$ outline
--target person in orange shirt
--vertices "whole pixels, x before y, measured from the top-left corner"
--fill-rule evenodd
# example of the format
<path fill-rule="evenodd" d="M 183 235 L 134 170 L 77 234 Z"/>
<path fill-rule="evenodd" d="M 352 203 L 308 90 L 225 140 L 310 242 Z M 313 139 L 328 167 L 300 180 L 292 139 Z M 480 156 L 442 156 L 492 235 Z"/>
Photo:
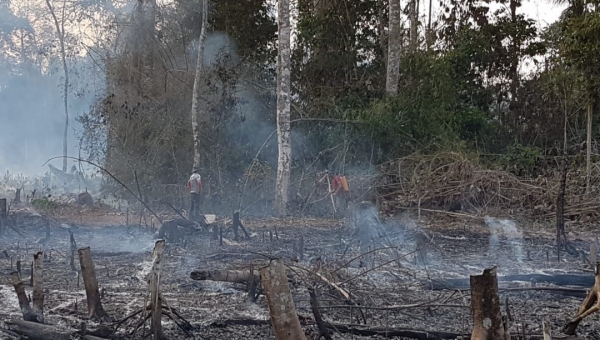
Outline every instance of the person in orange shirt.
<path fill-rule="evenodd" d="M 336 209 L 341 217 L 345 216 L 348 208 L 348 204 L 350 200 L 350 193 L 349 186 L 347 181 L 346 176 L 341 176 L 337 173 L 333 172 L 332 187 L 332 193 L 331 193 L 335 200 Z"/>

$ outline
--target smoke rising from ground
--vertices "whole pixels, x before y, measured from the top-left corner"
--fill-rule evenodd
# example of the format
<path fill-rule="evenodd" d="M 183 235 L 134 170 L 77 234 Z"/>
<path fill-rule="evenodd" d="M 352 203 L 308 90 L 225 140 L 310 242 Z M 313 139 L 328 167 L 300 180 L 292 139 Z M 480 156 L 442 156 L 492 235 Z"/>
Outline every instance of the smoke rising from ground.
<path fill-rule="evenodd" d="M 484 221 L 490 230 L 489 249 L 489 254 L 492 255 L 496 254 L 499 246 L 500 246 L 500 236 L 505 237 L 510 245 L 518 262 L 523 262 L 523 234 L 517 227 L 514 221 L 506 219 L 497 219 L 489 216 L 485 216 Z"/>

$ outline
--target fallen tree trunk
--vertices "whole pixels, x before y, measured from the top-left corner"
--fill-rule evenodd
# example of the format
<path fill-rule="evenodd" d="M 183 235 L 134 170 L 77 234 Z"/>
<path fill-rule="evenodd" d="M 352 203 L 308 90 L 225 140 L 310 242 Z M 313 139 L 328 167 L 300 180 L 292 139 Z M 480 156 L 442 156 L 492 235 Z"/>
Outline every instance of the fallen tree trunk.
<path fill-rule="evenodd" d="M 497 267 L 484 269 L 483 275 L 473 275 L 470 277 L 471 293 L 471 306 L 473 318 L 473 328 L 471 340 L 494 340 L 505 339 L 505 331 L 500 310 L 500 302 L 498 294 L 497 275 L 496 277 Z"/>
<path fill-rule="evenodd" d="M 216 281 L 228 282 L 235 283 L 244 283 L 248 284 L 255 280 L 255 281 L 259 281 L 260 279 L 259 275 L 255 274 L 251 274 L 250 271 L 234 270 L 198 270 L 190 272 L 190 278 L 194 280 L 203 281 L 207 280 Z"/>
<path fill-rule="evenodd" d="M 108 314 L 105 311 L 102 306 L 98 287 L 98 283 L 96 278 L 94 264 L 92 259 L 90 246 L 78 250 L 80 264 L 86 292 L 89 316 L 92 319 L 101 319 L 108 318 Z"/>
<path fill-rule="evenodd" d="M 553 284 L 559 286 L 575 286 L 588 287 L 594 285 L 594 278 L 590 276 L 571 274 L 545 275 L 543 274 L 519 274 L 515 275 L 498 276 L 498 282 L 511 282 L 518 281 Z M 425 283 L 432 290 L 445 290 L 470 289 L 470 279 L 446 279 L 442 280 L 429 281 Z"/>
<path fill-rule="evenodd" d="M 32 340 L 69 340 L 71 336 L 77 332 L 74 330 L 69 331 L 51 326 L 22 320 L 9 320 L 5 322 L 9 330 L 23 336 L 27 336 L 27 339 Z"/>
<path fill-rule="evenodd" d="M 579 324 L 584 318 L 593 313 L 600 310 L 600 262 L 597 261 L 595 271 L 595 282 L 593 288 L 589 292 L 587 296 L 580 307 L 578 312 L 576 316 L 569 322 L 564 326 L 563 332 L 568 335 L 576 335 L 576 330 Z"/>
<path fill-rule="evenodd" d="M 70 340 L 72 336 L 79 333 L 78 331 L 67 329 L 59 329 L 53 326 L 20 320 L 8 320 L 4 323 L 7 325 L 7 329 L 22 336 L 26 336 L 30 340 Z M 88 335 L 84 335 L 81 339 L 88 340 L 108 340 L 106 339 Z"/>
<path fill-rule="evenodd" d="M 261 268 L 260 272 L 270 314 L 276 340 L 306 340 L 306 337 L 301 327 L 296 311 L 292 295 L 289 286 L 283 262 L 283 259 L 276 259 L 271 261 L 268 267 Z"/>
<path fill-rule="evenodd" d="M 401 337 L 422 340 L 435 340 L 456 339 L 461 337 L 459 333 L 429 331 L 409 328 L 379 327 L 366 327 L 359 325 L 350 325 L 338 323 L 332 323 L 324 322 L 324 325 L 330 330 L 334 332 L 364 336 L 378 336 L 386 338 Z M 269 325 L 271 321 L 267 320 L 239 318 L 238 319 L 216 320 L 207 326 L 222 327 L 233 325 L 251 326 L 256 325 Z M 310 317 L 301 316 L 300 320 L 310 320 Z M 463 339 L 469 339 L 469 335 L 464 335 Z M 310 325 L 306 322 L 300 322 L 304 325 Z"/>

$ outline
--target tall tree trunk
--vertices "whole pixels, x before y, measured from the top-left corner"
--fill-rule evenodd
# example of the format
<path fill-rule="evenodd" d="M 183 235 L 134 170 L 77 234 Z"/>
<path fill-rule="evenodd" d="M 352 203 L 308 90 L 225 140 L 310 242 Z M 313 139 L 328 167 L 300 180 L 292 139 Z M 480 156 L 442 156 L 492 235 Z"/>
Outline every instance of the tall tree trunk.
<path fill-rule="evenodd" d="M 387 71 L 386 74 L 386 93 L 389 95 L 396 95 L 398 91 L 399 72 L 399 68 L 401 48 L 400 6 L 400 0 L 389 0 L 389 20 L 388 43 Z"/>
<path fill-rule="evenodd" d="M 418 15 L 417 0 L 410 0 L 409 6 L 410 18 L 410 46 L 411 52 L 415 52 L 417 50 L 418 42 Z"/>
<path fill-rule="evenodd" d="M 429 50 L 431 46 L 432 42 L 432 38 L 433 38 L 431 30 L 432 18 L 432 0 L 429 0 L 428 17 L 428 23 L 426 37 L 426 46 L 427 50 Z"/>
<path fill-rule="evenodd" d="M 517 89 L 519 85 L 519 78 L 518 69 L 519 59 L 518 54 L 520 46 L 516 34 L 512 36 L 511 55 L 511 63 L 510 68 L 511 86 L 510 84 L 511 92 L 511 103 L 514 105 L 517 99 Z M 520 1 L 515 0 L 511 0 L 510 2 L 511 20 L 514 26 L 517 24 L 517 17 L 516 10 L 520 5 Z"/>
<path fill-rule="evenodd" d="M 591 173 L 591 159 L 592 125 L 592 120 L 593 110 L 594 104 L 591 98 L 587 108 L 587 125 L 586 148 L 586 194 L 589 194 L 591 189 L 590 185 Z"/>
<path fill-rule="evenodd" d="M 68 95 L 69 77 L 66 59 L 66 56 L 64 40 L 64 24 L 62 29 L 52 6 L 50 0 L 46 0 L 47 6 L 54 21 L 60 46 L 61 56 L 65 78 L 64 83 L 64 91 L 63 96 L 64 102 L 65 122 L 63 140 L 63 166 L 62 168 L 63 172 L 67 172 L 67 157 L 66 159 L 68 148 L 67 144 L 68 140 L 69 114 L 68 111 Z"/>
<path fill-rule="evenodd" d="M 205 112 L 202 112 L 199 104 L 200 93 L 202 88 L 203 71 L 203 58 L 207 24 L 208 0 L 202 0 L 202 24 L 198 44 L 198 54 L 193 88 L 192 109 L 191 115 L 192 117 L 192 124 L 194 147 L 194 157 L 193 166 L 196 168 L 200 167 L 201 157 L 200 132 L 200 122 L 205 123 L 208 119 Z"/>
<path fill-rule="evenodd" d="M 277 122 L 278 144 L 279 153 L 278 158 L 278 166 L 276 183 L 275 204 L 274 209 L 276 214 L 280 216 L 287 216 L 287 209 L 291 168 L 291 138 L 290 123 L 291 61 L 291 47 L 289 7 L 289 0 L 278 0 L 278 57 L 277 102 Z"/>

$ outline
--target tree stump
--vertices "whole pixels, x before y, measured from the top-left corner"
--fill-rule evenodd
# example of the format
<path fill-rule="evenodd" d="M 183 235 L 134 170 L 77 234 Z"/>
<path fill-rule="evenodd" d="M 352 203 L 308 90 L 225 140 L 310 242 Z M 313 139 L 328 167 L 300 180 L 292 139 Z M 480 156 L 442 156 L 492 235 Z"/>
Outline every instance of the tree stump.
<path fill-rule="evenodd" d="M 153 262 L 150 281 L 150 298 L 151 304 L 150 303 L 151 316 L 151 331 L 154 337 L 154 340 L 161 340 L 166 338 L 163 332 L 161 321 L 162 315 L 162 303 L 160 295 L 160 284 L 162 264 L 162 255 L 164 251 L 165 240 L 156 240 L 153 256 Z"/>
<path fill-rule="evenodd" d="M 89 316 L 92 319 L 101 319 L 108 318 L 108 314 L 104 310 L 102 306 L 98 287 L 98 283 L 96 278 L 94 264 L 92 259 L 90 247 L 78 249 L 81 270 L 86 292 Z"/>
<path fill-rule="evenodd" d="M 471 306 L 474 324 L 472 333 L 471 340 L 492 340 L 505 339 L 504 327 L 500 307 L 500 302 L 498 294 L 497 271 L 497 267 L 484 269 L 483 275 L 474 275 L 470 276 L 471 295 Z"/>
<path fill-rule="evenodd" d="M 26 321 L 36 321 L 36 317 L 31 313 L 31 309 L 30 302 L 27 296 L 23 285 L 18 272 L 11 272 L 12 283 L 18 298 L 19 304 L 21 310 L 23 315 L 23 319 Z"/>
<path fill-rule="evenodd" d="M 292 295 L 289 286 L 282 258 L 271 261 L 268 267 L 261 268 L 260 272 L 273 326 L 275 335 L 275 340 L 307 340 L 307 339 L 301 327 L 296 311 Z"/>
<path fill-rule="evenodd" d="M 43 306 L 44 302 L 43 281 L 43 254 L 40 250 L 40 252 L 35 253 L 34 258 L 32 275 L 33 287 L 33 300 L 32 298 L 33 306 L 31 312 L 36 321 L 40 323 L 44 323 Z"/>
<path fill-rule="evenodd" d="M 578 312 L 576 316 L 569 322 L 564 326 L 563 332 L 568 335 L 576 335 L 576 330 L 579 324 L 584 318 L 593 313 L 600 310 L 600 262 L 596 262 L 595 273 L 595 283 L 593 287 L 589 292 L 587 296 L 580 307 Z"/>

